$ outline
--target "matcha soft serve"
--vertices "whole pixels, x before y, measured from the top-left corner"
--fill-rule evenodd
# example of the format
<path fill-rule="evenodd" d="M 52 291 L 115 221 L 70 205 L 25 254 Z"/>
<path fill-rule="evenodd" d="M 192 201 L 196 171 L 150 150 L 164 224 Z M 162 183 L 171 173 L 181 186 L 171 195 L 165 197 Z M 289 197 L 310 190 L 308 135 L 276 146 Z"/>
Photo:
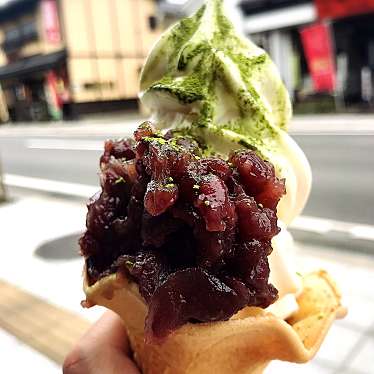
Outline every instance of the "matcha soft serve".
<path fill-rule="evenodd" d="M 303 153 L 286 132 L 292 114 L 290 99 L 275 66 L 267 54 L 253 43 L 236 32 L 231 22 L 225 17 L 222 0 L 210 0 L 193 16 L 179 22 L 162 35 L 149 55 L 141 75 L 141 99 L 144 105 L 150 109 L 155 123 L 162 129 L 170 128 L 202 139 L 210 151 L 224 155 L 235 149 L 242 148 L 256 149 L 262 156 L 274 164 L 280 177 L 286 178 L 287 194 L 282 200 L 279 207 L 279 216 L 287 225 L 301 212 L 309 194 L 311 183 L 311 174 L 309 165 Z"/>

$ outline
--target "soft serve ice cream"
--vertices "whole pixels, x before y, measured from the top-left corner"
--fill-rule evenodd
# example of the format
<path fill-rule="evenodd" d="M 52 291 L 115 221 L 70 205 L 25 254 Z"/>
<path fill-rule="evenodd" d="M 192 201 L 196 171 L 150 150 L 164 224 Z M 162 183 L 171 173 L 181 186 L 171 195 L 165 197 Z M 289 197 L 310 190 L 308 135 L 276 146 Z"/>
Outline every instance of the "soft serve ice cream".
<path fill-rule="evenodd" d="M 233 150 L 243 148 L 255 149 L 266 159 L 273 163 L 280 178 L 285 178 L 287 192 L 280 202 L 278 208 L 278 216 L 285 224 L 289 224 L 302 210 L 308 198 L 311 186 L 311 172 L 309 164 L 303 152 L 286 131 L 292 115 L 290 99 L 274 64 L 265 52 L 247 39 L 239 35 L 225 16 L 221 1 L 211 1 L 192 17 L 183 20 L 166 32 L 156 44 L 150 54 L 143 69 L 141 80 L 141 101 L 152 111 L 152 119 L 160 128 L 171 129 L 203 139 L 210 151 L 226 156 Z M 285 233 L 273 239 L 274 251 L 270 258 L 271 270 L 271 279 L 280 292 L 281 300 L 271 307 L 271 311 L 286 318 L 297 309 L 295 297 L 300 291 L 300 285 L 289 260 L 285 260 L 287 248 L 293 246 L 292 239 Z"/>
<path fill-rule="evenodd" d="M 141 98 L 144 105 L 150 109 L 158 127 L 177 129 L 184 133 L 202 137 L 215 152 L 226 155 L 235 148 L 254 148 L 275 165 L 279 176 L 286 178 L 287 192 L 278 210 L 278 215 L 287 225 L 301 212 L 309 195 L 311 184 L 311 173 L 309 164 L 303 152 L 286 132 L 292 113 L 289 95 L 281 80 L 277 69 L 267 54 L 249 40 L 237 34 L 233 26 L 225 16 L 221 1 L 211 1 L 194 16 L 183 20 L 173 27 L 160 38 L 149 55 L 143 70 L 141 80 Z"/>

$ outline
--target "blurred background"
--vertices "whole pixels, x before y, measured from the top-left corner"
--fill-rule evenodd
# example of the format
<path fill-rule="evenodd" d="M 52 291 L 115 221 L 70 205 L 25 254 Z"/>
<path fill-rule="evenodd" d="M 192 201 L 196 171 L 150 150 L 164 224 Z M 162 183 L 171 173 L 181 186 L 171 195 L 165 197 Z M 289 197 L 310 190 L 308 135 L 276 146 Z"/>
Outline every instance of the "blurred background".
<path fill-rule="evenodd" d="M 163 30 L 182 17 L 188 16 L 202 4 L 202 0 L 2 0 L 0 5 L 0 248 L 0 348 L 4 353 L 0 365 L 0 373 L 18 373 L 31 369 L 39 373 L 58 373 L 64 356 L 83 331 L 103 312 L 99 309 L 82 310 L 79 303 L 83 296 L 80 288 L 82 261 L 78 256 L 77 240 L 85 226 L 85 202 L 98 188 L 98 163 L 104 139 L 128 136 L 147 115 L 138 100 L 138 83 L 141 67 L 148 52 Z M 314 176 L 312 193 L 304 212 L 289 228 L 295 238 L 294 261 L 300 272 L 323 267 L 329 270 L 341 286 L 350 312 L 347 318 L 334 326 L 316 359 L 310 364 L 300 366 L 274 362 L 266 373 L 341 373 L 374 374 L 374 295 L 372 288 L 374 277 L 374 0 L 226 0 L 227 10 L 240 31 L 267 51 L 277 65 L 294 103 L 294 117 L 290 132 L 310 159 Z"/>

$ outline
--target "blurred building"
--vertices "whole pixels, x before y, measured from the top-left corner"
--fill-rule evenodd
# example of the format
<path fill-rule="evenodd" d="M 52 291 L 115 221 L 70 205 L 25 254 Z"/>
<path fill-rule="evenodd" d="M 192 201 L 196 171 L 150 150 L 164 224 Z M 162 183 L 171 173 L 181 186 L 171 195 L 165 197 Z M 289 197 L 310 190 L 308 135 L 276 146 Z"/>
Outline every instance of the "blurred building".
<path fill-rule="evenodd" d="M 189 16 L 199 9 L 198 8 L 202 6 L 206 0 L 158 0 L 159 6 L 159 13 L 163 22 L 163 26 L 166 27 L 178 20 L 178 19 Z M 230 18 L 235 24 L 237 28 L 241 30 L 242 16 L 240 9 L 238 5 L 241 0 L 225 0 L 225 10 Z"/>
<path fill-rule="evenodd" d="M 311 102 L 320 100 L 322 106 L 326 104 L 330 96 L 330 104 L 339 108 L 350 107 L 369 108 L 373 106 L 374 88 L 374 0 L 313 0 L 241 0 L 240 7 L 243 13 L 245 33 L 258 44 L 265 48 L 279 67 L 283 79 L 296 102 Z M 315 110 L 322 110 L 320 106 Z"/>
<path fill-rule="evenodd" d="M 10 0 L 0 8 L 0 82 L 3 92 L 3 97 L 11 119 L 15 121 L 28 121 L 66 118 L 89 112 L 99 112 L 137 105 L 138 83 L 139 73 L 146 55 L 160 32 L 157 22 L 157 3 L 152 0 Z"/>
<path fill-rule="evenodd" d="M 169 18 L 173 20 L 188 16 L 198 9 L 204 2 L 204 0 L 159 0 L 159 9 L 161 13 L 165 18 Z"/>

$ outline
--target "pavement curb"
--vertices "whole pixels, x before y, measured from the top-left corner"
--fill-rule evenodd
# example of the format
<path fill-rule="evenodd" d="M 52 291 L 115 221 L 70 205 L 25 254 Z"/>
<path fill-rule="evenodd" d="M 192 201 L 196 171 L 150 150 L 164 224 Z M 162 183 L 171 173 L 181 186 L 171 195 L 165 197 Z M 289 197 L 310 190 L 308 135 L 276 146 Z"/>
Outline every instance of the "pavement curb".
<path fill-rule="evenodd" d="M 370 240 L 357 238 L 353 238 L 349 233 L 344 233 L 336 231 L 331 231 L 327 234 L 325 233 L 323 234 L 312 231 L 290 228 L 289 230 L 293 236 L 295 240 L 306 244 L 317 245 L 321 246 L 326 247 L 338 248 L 347 252 L 357 252 L 361 254 L 369 255 L 374 256 L 374 241 Z"/>

